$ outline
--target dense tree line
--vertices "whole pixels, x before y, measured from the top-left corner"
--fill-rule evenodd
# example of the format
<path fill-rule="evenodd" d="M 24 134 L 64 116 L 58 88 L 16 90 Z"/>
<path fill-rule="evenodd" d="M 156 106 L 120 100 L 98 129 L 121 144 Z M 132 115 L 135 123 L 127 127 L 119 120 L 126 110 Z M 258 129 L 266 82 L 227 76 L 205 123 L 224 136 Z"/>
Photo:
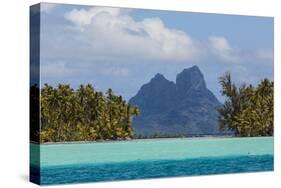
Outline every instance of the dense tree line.
<path fill-rule="evenodd" d="M 103 140 L 114 139 L 128 139 L 133 137 L 132 123 L 131 121 L 132 117 L 139 114 L 139 109 L 129 104 L 120 96 L 114 95 L 112 89 L 108 89 L 106 93 L 98 92 L 89 84 L 87 85 L 82 85 L 77 89 L 75 90 L 68 85 L 59 84 L 58 87 L 53 87 L 49 85 L 45 84 L 41 90 L 40 103 L 41 117 L 40 142 L 84 141 Z"/>
<path fill-rule="evenodd" d="M 274 83 L 266 79 L 262 80 L 256 87 L 249 85 L 244 84 L 239 87 L 234 84 L 229 73 L 226 73 L 225 75 L 219 78 L 222 89 L 221 94 L 226 97 L 226 100 L 222 107 L 218 108 L 219 116 L 219 125 L 221 130 L 226 130 L 228 129 L 232 131 L 238 136 L 273 136 L 273 123 L 274 111 L 273 109 L 274 99 L 273 95 L 274 91 Z"/>

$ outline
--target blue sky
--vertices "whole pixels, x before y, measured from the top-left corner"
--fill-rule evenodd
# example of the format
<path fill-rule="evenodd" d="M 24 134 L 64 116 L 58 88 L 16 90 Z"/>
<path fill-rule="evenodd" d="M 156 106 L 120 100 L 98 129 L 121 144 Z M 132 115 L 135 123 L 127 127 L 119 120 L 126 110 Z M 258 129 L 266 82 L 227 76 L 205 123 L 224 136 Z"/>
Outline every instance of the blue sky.
<path fill-rule="evenodd" d="M 105 91 L 109 87 L 119 94 L 128 99 L 134 96 L 142 85 L 148 82 L 155 74 L 160 73 L 170 80 L 175 81 L 176 75 L 186 68 L 196 65 L 200 68 L 205 77 L 208 88 L 222 101 L 219 90 L 218 77 L 227 71 L 231 72 L 236 84 L 246 83 L 257 84 L 261 79 L 266 78 L 273 80 L 273 46 L 274 41 L 273 30 L 273 18 L 196 13 L 150 10 L 126 9 L 103 7 L 49 4 L 43 3 L 41 7 L 41 42 L 40 47 L 41 77 L 41 83 L 47 83 L 55 86 L 59 83 L 69 84 L 73 87 L 87 83 L 92 83 L 97 90 Z"/>

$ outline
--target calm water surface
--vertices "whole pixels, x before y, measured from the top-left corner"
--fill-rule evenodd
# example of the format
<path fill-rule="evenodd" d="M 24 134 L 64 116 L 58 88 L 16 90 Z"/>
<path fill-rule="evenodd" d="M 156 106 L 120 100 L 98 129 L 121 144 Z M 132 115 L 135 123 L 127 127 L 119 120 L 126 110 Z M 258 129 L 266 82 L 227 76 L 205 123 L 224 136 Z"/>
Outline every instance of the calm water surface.
<path fill-rule="evenodd" d="M 89 143 L 65 144 L 46 144 L 40 145 L 30 144 L 31 155 L 40 153 L 41 161 L 31 160 L 31 178 L 37 179 L 42 184 L 50 184 L 71 183 L 119 180 L 181 176 L 188 176 L 214 174 L 229 173 L 269 171 L 273 169 L 273 137 L 258 137 L 253 138 L 187 138 L 165 139 L 154 139 L 111 142 Z M 40 179 L 36 178 L 41 173 Z"/>

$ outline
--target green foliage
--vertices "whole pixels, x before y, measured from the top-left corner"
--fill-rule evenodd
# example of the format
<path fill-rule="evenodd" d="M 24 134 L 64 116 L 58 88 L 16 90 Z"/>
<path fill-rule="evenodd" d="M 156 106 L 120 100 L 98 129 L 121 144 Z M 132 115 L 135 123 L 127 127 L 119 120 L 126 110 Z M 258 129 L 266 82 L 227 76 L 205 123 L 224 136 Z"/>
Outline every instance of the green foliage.
<path fill-rule="evenodd" d="M 69 85 L 65 85 L 59 84 L 57 88 L 45 84 L 41 91 L 41 117 L 40 142 L 53 142 L 76 141 L 86 141 L 114 139 L 128 139 L 133 137 L 133 132 L 131 124 L 132 115 L 133 116 L 139 115 L 139 110 L 135 107 L 129 104 L 119 96 L 114 95 L 112 89 L 108 89 L 105 96 L 102 92 L 97 92 L 90 84 L 86 85 L 82 85 L 76 90 L 72 89 Z"/>
<path fill-rule="evenodd" d="M 274 83 L 266 79 L 262 80 L 256 88 L 251 85 L 244 84 L 238 88 L 235 84 L 232 83 L 231 76 L 228 72 L 225 75 L 219 78 L 220 83 L 222 87 L 222 95 L 227 97 L 227 98 L 223 106 L 218 109 L 219 115 L 219 125 L 221 130 L 226 130 L 228 129 L 234 131 L 237 136 L 273 136 L 273 103 Z"/>

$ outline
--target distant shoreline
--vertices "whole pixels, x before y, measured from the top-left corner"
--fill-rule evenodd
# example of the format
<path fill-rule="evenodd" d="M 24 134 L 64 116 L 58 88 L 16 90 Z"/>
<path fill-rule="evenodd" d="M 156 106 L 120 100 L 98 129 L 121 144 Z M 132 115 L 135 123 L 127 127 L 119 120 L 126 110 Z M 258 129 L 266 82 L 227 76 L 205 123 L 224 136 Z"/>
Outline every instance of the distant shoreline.
<path fill-rule="evenodd" d="M 230 136 L 195 136 L 193 137 L 177 137 L 159 138 L 146 138 L 138 139 L 120 140 L 105 140 L 87 141 L 75 141 L 57 142 L 50 142 L 40 143 L 32 141 L 30 141 L 30 144 L 47 145 L 64 144 L 83 144 L 100 143 L 125 142 L 135 141 L 142 140 L 152 140 L 177 139 L 204 139 L 219 138 L 217 139 L 230 138 L 234 139 L 237 138 L 257 138 L 262 137 L 260 138 L 270 137 L 274 137 L 272 136 L 266 136 L 248 137 Z"/>

